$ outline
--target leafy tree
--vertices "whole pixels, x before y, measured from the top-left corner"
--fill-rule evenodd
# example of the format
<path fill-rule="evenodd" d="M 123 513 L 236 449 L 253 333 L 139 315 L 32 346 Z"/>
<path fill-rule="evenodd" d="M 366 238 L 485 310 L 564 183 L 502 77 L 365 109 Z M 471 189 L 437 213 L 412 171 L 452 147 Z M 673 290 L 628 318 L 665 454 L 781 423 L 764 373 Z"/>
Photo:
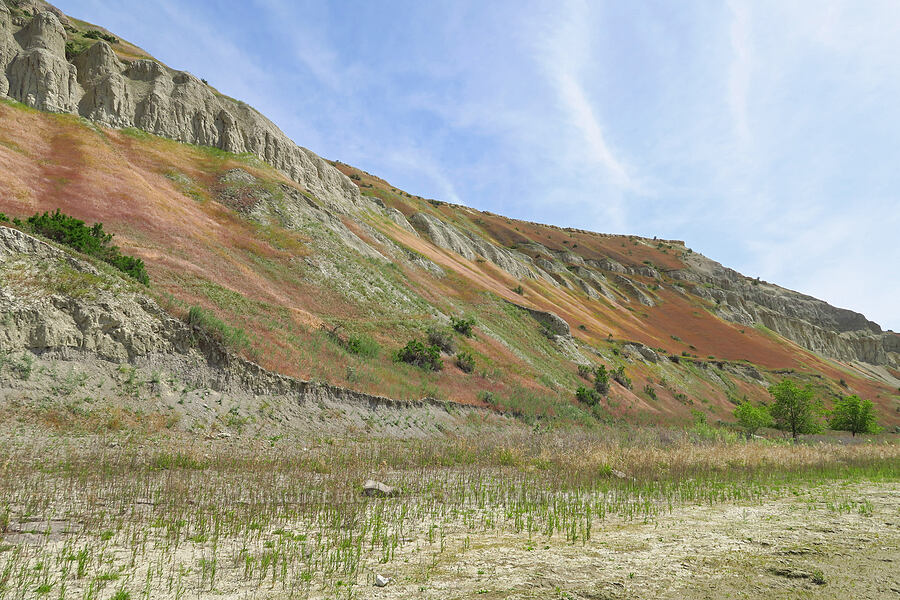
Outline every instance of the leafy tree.
<path fill-rule="evenodd" d="M 865 400 L 856 395 L 840 398 L 836 403 L 834 408 L 829 417 L 828 422 L 830 428 L 835 430 L 850 431 L 854 437 L 858 433 L 876 433 L 881 429 L 877 426 L 873 403 L 869 400 Z"/>
<path fill-rule="evenodd" d="M 748 435 L 754 435 L 761 427 L 769 427 L 774 423 L 771 414 L 766 406 L 755 406 L 746 400 L 737 406 L 733 413 L 739 424 L 746 431 Z"/>
<path fill-rule="evenodd" d="M 821 402 L 815 398 L 815 392 L 812 386 L 808 384 L 801 388 L 793 381 L 786 379 L 768 388 L 770 393 L 774 399 L 770 412 L 776 427 L 784 431 L 790 431 L 793 439 L 802 434 L 818 433 L 822 428 L 819 418 L 822 412 Z"/>
<path fill-rule="evenodd" d="M 605 365 L 599 365 L 594 372 L 595 377 L 594 384 L 594 389 L 600 394 L 604 395 L 608 393 L 610 387 L 609 378 L 610 380 L 609 374 Z"/>

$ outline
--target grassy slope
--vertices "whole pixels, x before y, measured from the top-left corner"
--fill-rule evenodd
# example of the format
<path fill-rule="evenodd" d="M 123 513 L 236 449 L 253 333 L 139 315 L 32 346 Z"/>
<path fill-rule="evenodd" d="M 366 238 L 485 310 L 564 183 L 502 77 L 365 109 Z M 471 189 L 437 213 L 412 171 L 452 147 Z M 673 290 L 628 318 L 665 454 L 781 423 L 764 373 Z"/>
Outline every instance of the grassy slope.
<path fill-rule="evenodd" d="M 430 396 L 477 404 L 479 391 L 492 391 L 503 406 L 531 413 L 563 414 L 574 420 L 590 419 L 589 413 L 573 405 L 572 392 L 580 382 L 573 363 L 541 334 L 538 324 L 504 302 L 504 298 L 558 313 L 571 324 L 574 336 L 600 354 L 597 361 L 625 365 L 634 382 L 634 392 L 617 385 L 599 415 L 626 415 L 648 421 L 682 421 L 690 418 L 690 409 L 703 409 L 713 419 L 728 419 L 734 398 L 766 396 L 763 387 L 737 382 L 709 364 L 632 364 L 613 352 L 630 339 L 673 354 L 688 351 L 708 361 L 749 361 L 767 370 L 792 369 L 808 373 L 829 394 L 838 393 L 837 380 L 845 377 L 852 390 L 876 401 L 886 424 L 898 422 L 896 394 L 766 332 L 735 327 L 714 317 L 702 300 L 660 289 L 656 307 L 591 300 L 581 292 L 534 281 L 519 282 L 489 263 L 469 261 L 442 250 L 386 221 L 372 217 L 370 224 L 387 237 L 441 265 L 449 275 L 438 279 L 417 267 L 366 260 L 350 251 L 323 250 L 317 230 L 290 231 L 275 224 L 257 224 L 217 200 L 222 172 L 240 166 L 271 186 L 292 183 L 257 159 L 172 142 L 138 132 L 103 129 L 71 116 L 45 114 L 8 102 L 0 108 L 0 210 L 18 217 L 57 208 L 90 222 L 102 221 L 124 250 L 145 259 L 152 281 L 151 293 L 175 314 L 184 314 L 188 306 L 198 303 L 247 331 L 251 345 L 244 352 L 268 368 L 299 377 L 326 380 L 358 389 L 403 398 Z M 377 196 L 406 214 L 425 210 L 509 246 L 535 240 L 552 250 L 571 250 L 587 258 L 611 257 L 624 264 L 652 264 L 663 269 L 680 268 L 684 244 L 571 231 L 527 223 L 410 196 L 373 177 L 340 164 L 344 173 L 355 174 L 363 193 Z M 459 346 L 476 354 L 477 373 L 467 376 L 446 356 L 444 372 L 433 374 L 392 362 L 390 352 L 435 323 L 434 312 L 475 316 L 480 325 L 476 339 L 456 338 Z M 348 354 L 320 329 L 321 324 L 341 324 L 344 334 L 371 334 L 384 348 L 377 358 L 362 358 Z M 407 298 L 397 308 L 372 292 L 371 274 Z M 306 261 L 322 257 L 341 270 L 341 282 L 317 276 Z M 643 391 L 648 382 L 656 391 L 657 401 Z M 525 290 L 524 298 L 511 290 L 521 282 Z M 347 223 L 366 238 L 360 224 Z"/>

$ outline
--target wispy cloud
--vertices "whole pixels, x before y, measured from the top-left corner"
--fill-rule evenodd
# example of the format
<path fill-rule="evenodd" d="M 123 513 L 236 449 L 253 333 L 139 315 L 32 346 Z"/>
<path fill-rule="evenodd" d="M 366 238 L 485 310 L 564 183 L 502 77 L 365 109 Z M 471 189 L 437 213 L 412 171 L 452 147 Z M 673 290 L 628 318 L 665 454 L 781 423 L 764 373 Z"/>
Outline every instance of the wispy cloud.
<path fill-rule="evenodd" d="M 749 141 L 751 134 L 748 111 L 748 99 L 750 88 L 752 61 L 751 52 L 750 25 L 751 18 L 749 5 L 739 0 L 731 0 L 728 4 L 732 17 L 730 28 L 730 39 L 733 56 L 729 70 L 728 87 L 728 101 L 734 124 L 734 130 L 739 142 L 744 145 Z"/>

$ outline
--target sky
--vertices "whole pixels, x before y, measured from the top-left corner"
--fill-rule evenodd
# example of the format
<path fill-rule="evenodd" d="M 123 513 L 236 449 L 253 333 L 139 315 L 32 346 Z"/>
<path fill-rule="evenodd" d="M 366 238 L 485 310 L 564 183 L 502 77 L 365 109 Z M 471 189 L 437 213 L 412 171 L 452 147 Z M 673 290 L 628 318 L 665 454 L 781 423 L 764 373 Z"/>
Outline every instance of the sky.
<path fill-rule="evenodd" d="M 323 156 L 355 165 L 413 194 L 455 202 L 521 219 L 598 231 L 684 240 L 689 247 L 741 272 L 859 311 L 887 329 L 900 330 L 900 2 L 888 1 L 608 1 L 448 0 L 418 1 L 194 0 L 57 0 L 56 5 L 70 15 L 102 25 L 176 69 L 188 70 L 225 93 L 255 106 L 299 144 Z"/>

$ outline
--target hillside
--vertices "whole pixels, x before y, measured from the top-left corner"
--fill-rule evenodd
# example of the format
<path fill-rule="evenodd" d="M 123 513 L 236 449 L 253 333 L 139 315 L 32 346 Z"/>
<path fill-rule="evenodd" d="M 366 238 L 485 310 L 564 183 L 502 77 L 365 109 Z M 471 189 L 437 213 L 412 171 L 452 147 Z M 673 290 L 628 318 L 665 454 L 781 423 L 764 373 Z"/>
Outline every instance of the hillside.
<path fill-rule="evenodd" d="M 224 96 L 193 75 L 167 67 L 111 33 L 60 14 L 9 1 L 0 5 L 0 92 L 7 97 L 0 106 L 0 212 L 19 218 L 57 209 L 90 223 L 102 222 L 123 251 L 144 259 L 152 282 L 131 292 L 151 299 L 168 315 L 182 321 L 192 306 L 204 307 L 227 325 L 227 349 L 273 373 L 403 401 L 430 398 L 537 417 L 577 421 L 620 419 L 643 423 L 678 423 L 692 420 L 692 410 L 726 422 L 740 398 L 765 399 L 767 385 L 788 374 L 813 383 L 826 399 L 850 392 L 873 400 L 884 426 L 900 425 L 900 338 L 860 315 L 766 282 L 748 278 L 692 251 L 684 242 L 609 235 L 525 222 L 409 194 L 347 164 L 327 161 L 290 141 L 274 124 L 242 102 Z M 73 316 L 78 302 L 88 302 L 93 284 L 81 278 L 74 287 L 38 279 L 10 250 L 0 268 L 6 303 L 0 331 L 0 350 L 50 356 L 83 352 L 106 361 L 139 363 L 150 352 L 125 335 L 121 352 L 104 355 L 77 327 L 72 335 L 36 335 Z M 442 370 L 433 373 L 393 360 L 393 354 L 411 339 L 424 340 L 433 327 L 474 358 L 474 371 L 466 372 L 446 352 Z M 606 401 L 592 408 L 577 404 L 574 389 L 585 384 L 577 365 L 622 367 L 633 385 L 615 383 Z M 37 286 L 48 296 L 76 298 L 51 321 L 46 311 L 24 303 L 28 286 Z M 474 336 L 466 337 L 450 330 L 451 317 L 475 319 Z M 110 39 L 85 36 L 99 30 Z"/>

